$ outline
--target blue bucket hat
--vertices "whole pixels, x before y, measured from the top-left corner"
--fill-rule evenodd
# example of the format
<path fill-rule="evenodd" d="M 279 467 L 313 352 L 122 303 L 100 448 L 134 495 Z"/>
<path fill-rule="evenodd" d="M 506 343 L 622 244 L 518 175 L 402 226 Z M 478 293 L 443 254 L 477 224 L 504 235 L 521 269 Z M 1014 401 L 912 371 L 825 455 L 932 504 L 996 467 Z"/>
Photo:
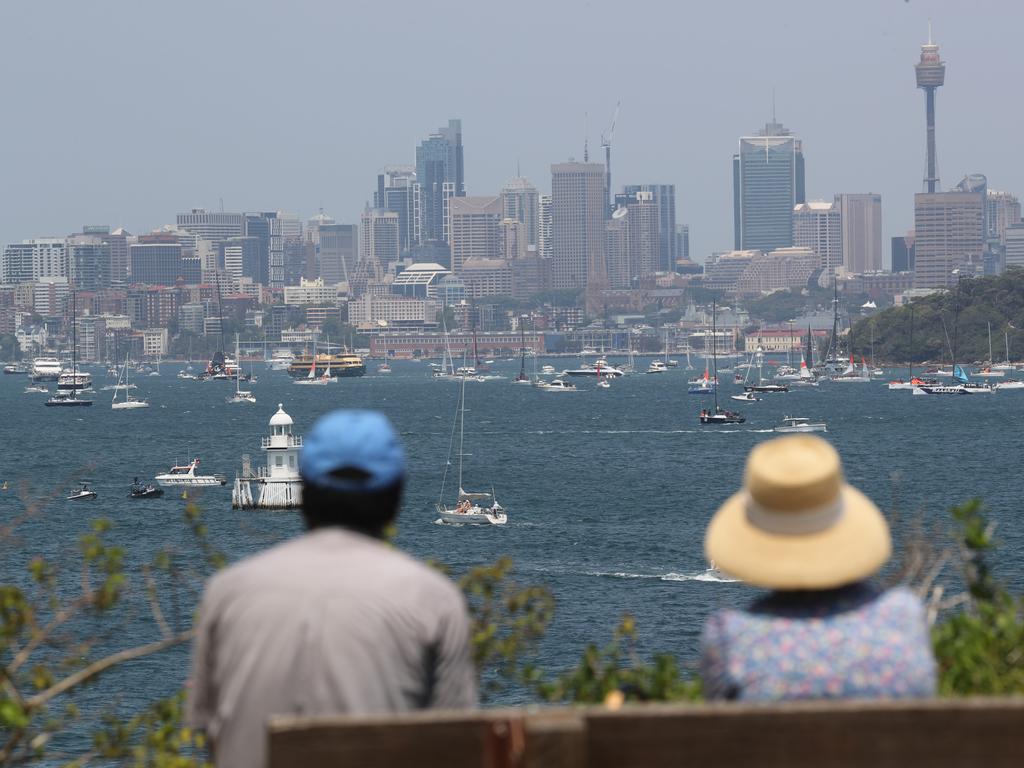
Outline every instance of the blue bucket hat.
<path fill-rule="evenodd" d="M 397 434 L 388 419 L 380 412 L 365 410 L 336 410 L 319 419 L 305 438 L 299 461 L 299 470 L 304 482 L 325 490 L 344 492 L 371 492 L 391 487 L 404 478 L 406 465 L 405 453 Z M 341 470 L 355 470 L 349 476 Z"/>

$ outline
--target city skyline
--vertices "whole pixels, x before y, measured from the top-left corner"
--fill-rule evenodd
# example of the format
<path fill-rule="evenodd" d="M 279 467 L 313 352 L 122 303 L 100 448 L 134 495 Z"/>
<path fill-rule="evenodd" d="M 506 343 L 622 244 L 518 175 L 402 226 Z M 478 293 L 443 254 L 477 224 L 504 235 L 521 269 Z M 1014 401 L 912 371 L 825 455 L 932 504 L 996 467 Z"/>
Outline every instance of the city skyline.
<path fill-rule="evenodd" d="M 546 24 L 529 26 L 531 4 L 498 28 L 466 2 L 440 3 L 440 15 L 409 7 L 409 24 L 393 30 L 381 10 L 305 4 L 284 14 L 257 13 L 277 6 L 252 2 L 254 13 L 241 17 L 186 1 L 175 14 L 146 13 L 125 3 L 114 38 L 104 16 L 68 3 L 57 16 L 32 7 L 2 8 L 0 19 L 11 30 L 44 23 L 61 55 L 28 58 L 29 36 L 13 36 L 0 51 L 8 70 L 22 73 L 1 87 L 15 114 L 52 114 L 51 120 L 8 120 L 0 242 L 76 232 L 86 223 L 109 223 L 139 234 L 170 222 L 175 212 L 199 207 L 240 211 L 284 209 L 306 217 L 322 208 L 339 222 L 356 223 L 385 165 L 415 163 L 415 146 L 453 116 L 463 120 L 466 195 L 495 195 L 518 170 L 544 194 L 550 189 L 549 165 L 583 155 L 585 112 L 592 160 L 603 162 L 599 142 L 618 100 L 623 101 L 615 136 L 613 192 L 628 184 L 677 184 L 678 223 L 691 225 L 691 253 L 697 261 L 732 244 L 730 159 L 738 138 L 770 118 L 772 89 L 776 92 L 777 117 L 803 139 L 808 157 L 807 200 L 830 200 L 836 192 L 871 191 L 882 195 L 885 240 L 913 226 L 913 193 L 920 191 L 924 169 L 923 94 L 915 86 L 913 68 L 932 15 L 935 41 L 952 66 L 938 98 L 940 174 L 947 185 L 969 173 L 986 173 L 993 189 L 1014 191 L 1024 187 L 1024 163 L 1009 152 L 1015 115 L 1012 105 L 985 97 L 993 73 L 1004 71 L 1013 47 L 1001 42 L 1024 10 L 1000 6 L 1000 25 L 986 24 L 984 15 L 951 2 L 928 5 L 871 2 L 835 8 L 795 2 L 784 23 L 756 4 L 743 9 L 749 24 L 725 26 L 727 9 L 660 7 L 658 26 L 621 13 L 615 26 L 601 22 L 611 3 L 544 7 Z M 357 25 L 368 39 L 392 32 L 411 45 L 414 26 L 424 35 L 448 13 L 466 34 L 460 61 L 491 60 L 495 46 L 513 46 L 528 31 L 538 50 L 516 71 L 527 81 L 481 90 L 481 76 L 440 61 L 437 71 L 408 71 L 409 86 L 399 103 L 366 101 L 361 84 L 349 110 L 333 111 L 309 100 L 347 71 L 351 82 L 364 40 L 333 54 L 323 46 L 340 24 Z M 311 110 L 268 115 L 249 104 L 268 65 L 258 58 L 231 60 L 232 45 L 216 36 L 228 26 L 275 40 L 283 54 L 302 49 L 301 65 L 286 65 L 258 88 Z M 544 44 L 570 21 L 592 34 L 585 51 L 628 58 L 640 51 L 661 84 L 652 90 L 622 67 L 600 64 L 590 73 L 572 55 L 584 51 L 581 34 L 560 49 Z M 150 46 L 165 54 L 182 40 L 204 49 L 202 63 L 177 54 L 167 67 L 141 55 Z M 376 77 L 397 77 L 400 61 L 412 62 L 411 54 L 390 58 Z M 67 66 L 84 39 L 105 42 Z M 237 86 L 234 99 L 214 85 L 225 77 Z M 449 88 L 425 87 L 447 69 Z M 714 70 L 696 64 L 715 48 Z M 184 31 L 202 7 L 202 25 Z M 167 35 L 143 35 L 156 22 Z M 133 73 L 120 65 L 127 58 L 140 63 Z M 224 120 L 197 119 L 196 114 L 224 114 Z M 302 47 L 284 33 L 301 31 Z M 870 134 L 884 134 L 884 142 L 864 140 Z M 160 109 L 185 102 L 189 109 Z M 977 115 L 991 116 L 979 128 Z"/>

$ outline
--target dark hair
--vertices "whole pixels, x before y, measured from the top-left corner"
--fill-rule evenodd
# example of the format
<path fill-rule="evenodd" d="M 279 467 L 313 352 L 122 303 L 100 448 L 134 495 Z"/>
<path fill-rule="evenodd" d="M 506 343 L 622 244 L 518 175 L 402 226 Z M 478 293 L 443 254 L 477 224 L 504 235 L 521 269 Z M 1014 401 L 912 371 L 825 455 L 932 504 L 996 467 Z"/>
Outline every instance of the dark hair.
<path fill-rule="evenodd" d="M 380 536 L 385 528 L 396 518 L 400 507 L 403 484 L 401 480 L 390 486 L 376 491 L 338 491 L 307 483 L 303 484 L 303 497 L 302 512 L 308 528 L 313 529 L 329 526 L 340 526 L 353 529 L 372 536 Z"/>

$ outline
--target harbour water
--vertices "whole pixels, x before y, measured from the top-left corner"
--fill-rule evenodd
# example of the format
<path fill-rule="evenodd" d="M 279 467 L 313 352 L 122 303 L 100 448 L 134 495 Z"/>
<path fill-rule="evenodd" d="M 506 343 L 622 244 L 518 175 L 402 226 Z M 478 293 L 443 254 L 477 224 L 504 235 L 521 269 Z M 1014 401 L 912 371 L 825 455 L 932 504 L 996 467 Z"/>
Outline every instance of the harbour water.
<path fill-rule="evenodd" d="M 624 612 L 636 616 L 643 652 L 670 651 L 687 661 L 695 659 L 703 619 L 715 608 L 745 603 L 755 595 L 749 587 L 709 577 L 702 549 L 704 528 L 719 503 L 739 487 L 746 454 L 787 414 L 827 420 L 829 438 L 842 454 L 848 479 L 905 522 L 918 513 L 941 524 L 950 505 L 980 495 L 990 507 L 1002 549 L 998 571 L 1019 591 L 1024 583 L 1021 572 L 1007 567 L 1024 555 L 1024 525 L 1018 510 L 1024 491 L 1021 463 L 1024 391 L 960 397 L 913 397 L 909 391 L 888 391 L 883 383 L 827 385 L 763 397 L 758 403 L 731 403 L 726 397 L 741 390 L 725 382 L 722 404 L 745 412 L 747 423 L 732 427 L 700 427 L 696 414 L 712 397 L 686 394 L 687 371 L 628 376 L 598 390 L 590 380 L 575 380 L 581 391 L 557 394 L 511 384 L 519 361 L 494 366 L 506 379 L 466 384 L 466 488 L 493 489 L 510 516 L 504 527 L 452 527 L 433 523 L 457 403 L 459 383 L 432 380 L 425 363 L 396 361 L 389 376 L 369 374 L 325 387 L 295 387 L 285 373 L 257 368 L 256 405 L 226 405 L 231 382 L 177 380 L 175 366 L 165 365 L 161 377 L 137 377 L 137 396 L 150 398 L 150 409 L 111 412 L 108 393 L 96 391 L 91 409 L 45 409 L 45 395 L 23 393 L 25 377 L 0 376 L 6 450 L 0 474 L 12 487 L 0 495 L 0 522 L 6 524 L 21 510 L 14 486 L 27 482 L 36 496 L 69 489 L 83 479 L 100 493 L 97 501 L 65 502 L 63 492 L 18 529 L 18 540 L 3 554 L 6 581 L 35 553 L 72 568 L 77 537 L 100 515 L 114 521 L 113 539 L 125 548 L 127 568 L 134 569 L 165 545 L 191 553 L 178 492 L 150 502 L 125 498 L 134 476 L 147 481 L 174 464 L 199 455 L 203 471 L 227 474 L 229 485 L 202 492 L 200 500 L 213 544 L 234 560 L 301 532 L 298 513 L 230 509 L 230 485 L 244 452 L 261 461 L 260 441 L 279 402 L 294 417 L 296 434 L 304 434 L 319 415 L 338 407 L 382 409 L 396 424 L 408 449 L 410 472 L 396 543 L 416 556 L 444 561 L 457 573 L 507 554 L 513 558 L 518 581 L 548 585 L 557 600 L 556 616 L 542 647 L 540 665 L 552 673 L 574 662 L 587 642 L 604 642 Z M 188 649 L 182 648 L 117 670 L 83 695 L 85 704 L 134 707 L 177 689 L 186 679 Z M 158 639 L 144 605 L 127 617 L 112 646 Z M 194 606 L 180 604 L 167 609 L 183 618 Z M 523 692 L 511 692 L 503 701 L 522 701 Z M 99 368 L 92 370 L 99 386 L 106 380 Z"/>

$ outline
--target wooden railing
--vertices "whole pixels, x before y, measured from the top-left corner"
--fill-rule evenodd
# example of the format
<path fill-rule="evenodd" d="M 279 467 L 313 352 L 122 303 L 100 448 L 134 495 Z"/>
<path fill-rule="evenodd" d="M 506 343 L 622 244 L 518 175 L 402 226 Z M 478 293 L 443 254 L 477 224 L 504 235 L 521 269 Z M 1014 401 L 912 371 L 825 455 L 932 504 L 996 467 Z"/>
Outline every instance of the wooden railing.
<path fill-rule="evenodd" d="M 511 709 L 456 712 L 430 711 L 387 717 L 274 718 L 269 727 L 270 768 L 575 768 L 664 768 L 682 766 L 701 768 L 860 768 L 934 768 L 941 765 L 962 768 L 1024 768 L 1024 697 L 881 701 L 802 702 L 771 705 L 712 704 L 698 705 L 635 705 L 613 711 L 603 708 Z"/>

